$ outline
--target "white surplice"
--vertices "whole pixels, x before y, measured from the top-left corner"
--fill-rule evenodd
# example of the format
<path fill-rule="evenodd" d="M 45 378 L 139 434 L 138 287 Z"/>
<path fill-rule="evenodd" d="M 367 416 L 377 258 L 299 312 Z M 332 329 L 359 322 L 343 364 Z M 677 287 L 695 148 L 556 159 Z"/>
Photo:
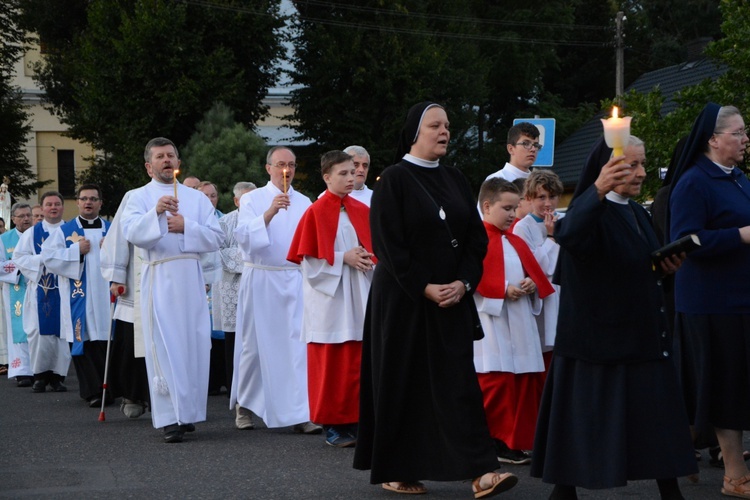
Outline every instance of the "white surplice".
<path fill-rule="evenodd" d="M 210 202 L 203 193 L 178 184 L 179 213 L 184 217 L 185 226 L 183 234 L 167 232 L 167 212 L 157 216 L 155 208 L 160 197 L 174 194 L 174 186 L 153 181 L 131 192 L 120 221 L 125 238 L 137 247 L 137 258 L 142 259 L 143 270 L 141 280 L 141 312 L 146 349 L 145 356 L 151 394 L 152 419 L 154 427 L 159 428 L 176 423 L 185 424 L 205 421 L 206 412 L 210 350 L 210 321 L 200 260 L 201 254 L 218 250 L 223 237 Z"/>
<path fill-rule="evenodd" d="M 66 238 L 61 228 L 52 231 L 42 246 L 41 258 L 49 271 L 58 275 L 58 284 L 61 300 L 61 335 L 71 344 L 74 340 L 74 329 L 71 312 L 71 291 L 70 279 L 78 280 L 86 270 L 85 294 L 86 326 L 82 334 L 82 341 L 108 341 L 111 329 L 109 284 L 102 276 L 100 270 L 100 243 L 105 232 L 104 221 L 101 228 L 91 229 L 83 229 L 77 216 L 75 220 L 79 228 L 79 234 L 83 233 L 91 245 L 91 249 L 84 257 L 84 263 L 80 258 L 80 244 L 76 242 L 66 248 Z"/>
<path fill-rule="evenodd" d="M 219 291 L 219 300 L 215 295 L 213 304 L 214 310 L 214 325 L 219 325 L 219 329 L 226 332 L 236 332 L 237 305 L 241 276 L 244 268 L 244 264 L 241 252 L 234 234 L 238 219 L 239 211 L 235 209 L 219 219 L 219 223 L 225 234 L 225 240 L 220 251 L 222 267 L 222 277 L 218 285 Z M 217 316 L 220 317 L 220 323 L 217 323 Z"/>
<path fill-rule="evenodd" d="M 7 260 L 7 252 L 14 252 L 5 246 L 6 241 L 15 248 L 15 243 L 11 243 L 17 233 L 19 238 L 20 234 L 15 227 L 3 234 L 0 238 L 0 286 L 2 290 L 2 307 L 3 319 L 7 340 L 8 366 L 8 378 L 33 375 L 30 364 L 28 340 L 21 342 L 15 342 L 14 337 L 12 317 L 23 314 L 23 302 L 12 303 L 10 293 L 12 288 L 16 287 L 25 288 L 25 282 L 13 260 Z M 24 340 L 26 337 L 25 331 L 23 333 Z"/>
<path fill-rule="evenodd" d="M 51 371 L 60 376 L 67 376 L 71 358 L 69 345 L 64 334 L 59 337 L 54 335 L 40 335 L 37 295 L 38 281 L 44 273 L 44 268 L 42 256 L 36 253 L 34 239 L 34 225 L 21 235 L 13 255 L 13 259 L 26 280 L 27 286 L 24 304 L 23 325 L 28 337 L 31 368 L 34 374 Z M 50 234 L 62 225 L 63 221 L 55 224 L 51 224 L 44 220 L 39 223 Z"/>
<path fill-rule="evenodd" d="M 519 373 L 543 372 L 545 369 L 535 315 L 540 313 L 541 303 L 537 293 L 526 295 L 515 301 L 484 297 L 475 292 L 474 298 L 485 335 L 483 339 L 474 342 L 474 360 L 475 368 L 478 373 L 500 372 Z M 505 290 L 511 284 L 518 287 L 525 276 L 521 261 L 516 251 L 504 235 L 502 238 L 505 268 Z"/>
<path fill-rule="evenodd" d="M 539 221 L 531 214 L 527 214 L 524 218 L 517 222 L 513 229 L 513 233 L 521 237 L 527 243 L 544 273 L 551 282 L 557 262 L 559 253 L 559 245 L 547 236 L 547 231 L 543 221 Z M 541 336 L 542 351 L 551 351 L 554 347 L 559 309 L 560 285 L 552 284 L 556 292 L 542 299 L 542 313 L 536 316 L 538 329 Z"/>
<path fill-rule="evenodd" d="M 302 339 L 307 342 L 334 344 L 349 341 L 362 341 L 365 312 L 373 271 L 362 272 L 344 264 L 344 253 L 359 245 L 357 234 L 346 212 L 341 211 L 334 246 L 334 261 L 332 266 L 324 259 L 305 256 L 302 262 L 304 308 L 302 330 Z"/>
<path fill-rule="evenodd" d="M 288 192 L 291 203 L 288 210 L 280 210 L 266 227 L 263 214 L 270 206 L 274 197 L 282 192 L 270 182 L 266 186 L 246 193 L 241 198 L 238 222 L 235 235 L 245 263 L 238 296 L 234 373 L 230 402 L 230 409 L 237 402 L 263 419 L 268 427 L 281 427 L 309 421 L 307 378 L 306 347 L 300 338 L 303 311 L 302 278 L 299 266 L 285 260 L 299 220 L 311 203 L 308 198 L 290 187 Z"/>

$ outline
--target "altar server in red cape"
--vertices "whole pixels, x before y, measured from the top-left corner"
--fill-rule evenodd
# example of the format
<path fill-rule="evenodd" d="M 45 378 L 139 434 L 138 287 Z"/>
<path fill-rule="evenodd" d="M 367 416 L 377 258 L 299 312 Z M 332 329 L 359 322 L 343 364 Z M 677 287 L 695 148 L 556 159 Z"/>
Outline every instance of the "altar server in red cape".
<path fill-rule="evenodd" d="M 492 178 L 484 183 L 480 191 L 479 200 L 489 241 L 487 253 L 483 265 L 483 274 L 474 296 L 485 337 L 474 343 L 474 362 L 483 394 L 488 423 L 495 445 L 499 461 L 514 464 L 529 464 L 532 458 L 524 451 L 532 448 L 545 368 L 539 334 L 535 318 L 541 311 L 542 299 L 552 294 L 554 290 L 524 240 L 510 231 L 520 197 L 516 185 L 499 178 Z"/>
<path fill-rule="evenodd" d="M 328 187 L 324 194 L 308 208 L 298 225 L 288 253 L 288 260 L 301 265 L 303 276 L 303 292 L 304 302 L 302 338 L 308 345 L 308 385 L 311 420 L 326 427 L 326 443 L 335 447 L 348 447 L 356 444 L 359 415 L 359 391 L 363 325 L 375 258 L 372 249 L 369 222 L 369 207 L 349 196 L 354 186 L 355 168 L 351 156 L 341 151 L 330 151 L 321 157 L 321 173 Z"/>

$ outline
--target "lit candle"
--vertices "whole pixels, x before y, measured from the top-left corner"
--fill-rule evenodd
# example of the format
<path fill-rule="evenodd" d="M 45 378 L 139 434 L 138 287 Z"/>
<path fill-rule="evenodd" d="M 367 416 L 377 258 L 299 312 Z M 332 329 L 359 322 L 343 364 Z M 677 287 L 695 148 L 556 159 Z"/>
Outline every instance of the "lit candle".
<path fill-rule="evenodd" d="M 287 180 L 288 168 L 284 168 L 283 171 L 283 190 L 284 194 L 287 194 L 288 187 L 287 186 Z"/>
<path fill-rule="evenodd" d="M 179 173 L 179 169 L 174 169 L 173 172 L 174 195 L 175 198 L 179 197 L 178 196 L 178 191 L 177 193 L 178 187 L 178 183 L 177 176 Z"/>
<path fill-rule="evenodd" d="M 601 119 L 604 129 L 604 136 L 606 144 L 613 149 L 613 156 L 622 156 L 624 148 L 630 135 L 630 125 L 632 117 L 618 117 L 618 109 L 615 105 L 612 112 L 612 117 L 607 119 Z"/>

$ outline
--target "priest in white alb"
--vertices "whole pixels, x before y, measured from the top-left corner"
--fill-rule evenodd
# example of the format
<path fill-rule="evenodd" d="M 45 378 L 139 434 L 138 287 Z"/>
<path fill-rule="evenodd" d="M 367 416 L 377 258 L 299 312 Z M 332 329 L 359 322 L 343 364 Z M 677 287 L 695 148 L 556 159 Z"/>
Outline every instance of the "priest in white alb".
<path fill-rule="evenodd" d="M 217 251 L 224 237 L 214 213 L 214 209 L 207 197 L 200 192 L 183 186 L 176 181 L 176 171 L 180 164 L 177 148 L 169 139 L 155 138 L 148 143 L 144 151 L 145 166 L 153 181 L 131 193 L 122 215 L 122 229 L 126 239 L 135 245 L 142 267 L 140 304 L 145 342 L 146 363 L 150 385 L 152 422 L 155 428 L 164 428 L 164 442 L 182 442 L 184 433 L 195 430 L 194 423 L 206 420 L 206 412 L 210 351 L 210 321 L 203 274 L 200 263 L 201 254 Z"/>

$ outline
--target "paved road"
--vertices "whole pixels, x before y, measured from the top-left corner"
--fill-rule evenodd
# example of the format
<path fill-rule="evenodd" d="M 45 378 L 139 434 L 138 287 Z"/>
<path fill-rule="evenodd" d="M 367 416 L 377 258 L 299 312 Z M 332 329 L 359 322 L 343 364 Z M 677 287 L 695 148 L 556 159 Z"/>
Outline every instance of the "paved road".
<path fill-rule="evenodd" d="M 106 422 L 98 422 L 99 409 L 91 409 L 78 397 L 76 378 L 72 369 L 67 381 L 69 392 L 36 394 L 16 387 L 14 381 L 0 379 L 0 442 L 7 452 L 0 456 L 0 498 L 79 499 L 83 498 L 278 499 L 388 499 L 403 498 L 368 484 L 368 473 L 351 469 L 353 449 L 334 449 L 325 445 L 322 437 L 297 435 L 286 429 L 239 431 L 233 427 L 233 414 L 228 410 L 226 396 L 210 396 L 208 403 L 208 419 L 180 444 L 164 444 L 160 431 L 153 429 L 149 414 L 135 420 L 124 418 L 117 405 L 106 408 Z M 701 481 L 696 485 L 680 479 L 683 493 L 687 499 L 723 498 L 719 492 L 722 471 L 708 466 L 706 453 L 701 465 Z M 520 484 L 499 498 L 528 499 L 546 498 L 551 490 L 550 486 L 528 476 L 528 466 L 510 466 L 503 468 L 520 475 Z M 636 498 L 659 498 L 655 482 L 632 482 L 627 488 L 604 491 L 579 490 L 580 498 L 603 499 Z M 430 499 L 472 499 L 469 482 L 426 482 Z"/>

